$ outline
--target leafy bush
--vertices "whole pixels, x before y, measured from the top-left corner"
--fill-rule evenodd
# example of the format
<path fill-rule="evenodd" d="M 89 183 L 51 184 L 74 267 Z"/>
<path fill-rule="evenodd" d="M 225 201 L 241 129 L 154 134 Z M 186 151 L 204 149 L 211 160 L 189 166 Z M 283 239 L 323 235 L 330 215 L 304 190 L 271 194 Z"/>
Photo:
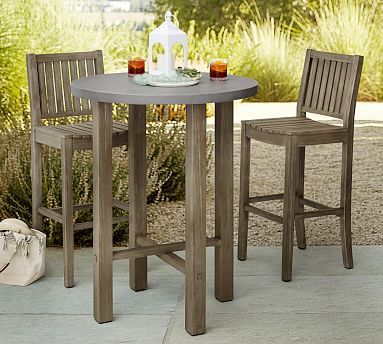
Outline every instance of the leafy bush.
<path fill-rule="evenodd" d="M 254 78 L 258 80 L 260 87 L 255 100 L 280 101 L 295 101 L 298 94 L 301 68 L 303 61 L 297 63 L 303 55 L 301 49 L 298 50 L 296 45 L 291 36 L 291 28 L 285 26 L 283 22 L 276 22 L 275 19 L 268 15 L 263 19 L 258 12 L 254 13 L 254 20 L 248 24 L 242 21 L 242 31 L 246 45 L 243 49 L 242 56 L 237 56 L 240 62 L 235 72 L 237 74 Z"/>
<path fill-rule="evenodd" d="M 319 7 L 313 9 L 314 21 L 315 25 L 310 21 L 298 15 L 298 22 L 301 34 L 298 38 L 301 46 L 305 47 L 309 46 L 321 50 L 362 55 L 365 57 L 359 95 L 360 100 L 383 100 L 383 41 L 381 20 L 382 18 L 382 7 L 377 0 L 372 1 L 352 0 L 333 0 L 323 4 Z"/>
<path fill-rule="evenodd" d="M 160 122 L 153 122 L 147 126 L 147 199 L 149 203 L 167 200 L 172 201 L 184 198 L 185 128 L 184 123 L 178 122 L 169 123 L 162 121 Z M 0 152 L 0 218 L 11 217 L 18 217 L 31 224 L 31 191 L 30 160 L 30 135 L 29 131 L 20 130 L 0 135 L 0 144 L 2 148 Z M 43 190 L 45 205 L 51 207 L 61 207 L 60 156 L 60 152 L 55 149 L 44 147 L 43 152 Z M 75 204 L 83 204 L 92 202 L 92 153 L 88 151 L 76 151 L 74 155 L 73 182 L 74 187 L 73 194 Z M 117 198 L 127 202 L 129 189 L 127 152 L 125 148 L 113 148 L 113 195 Z M 48 235 L 48 244 L 53 245 L 61 244 L 61 226 L 47 220 L 44 224 L 44 230 Z M 127 225 L 120 225 L 115 227 L 114 238 L 119 243 L 127 238 Z M 80 245 L 90 244 L 91 230 L 76 236 L 76 243 Z M 91 212 L 79 212 L 74 215 L 77 220 L 89 220 Z M 211 154 L 211 146 L 209 142 L 208 149 L 208 159 Z M 116 210 L 116 215 L 121 211 Z"/>

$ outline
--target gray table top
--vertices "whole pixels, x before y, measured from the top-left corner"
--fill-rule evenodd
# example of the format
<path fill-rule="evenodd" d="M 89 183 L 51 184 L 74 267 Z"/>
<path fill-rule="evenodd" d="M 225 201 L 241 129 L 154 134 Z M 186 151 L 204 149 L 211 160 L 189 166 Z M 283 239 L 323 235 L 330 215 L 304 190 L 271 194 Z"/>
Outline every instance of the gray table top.
<path fill-rule="evenodd" d="M 142 105 L 145 104 L 199 104 L 227 102 L 256 95 L 258 91 L 258 82 L 250 78 L 240 77 L 229 75 L 228 80 L 224 81 L 211 81 L 208 74 L 204 73 L 198 85 L 187 87 L 168 88 L 162 87 L 141 86 L 136 84 L 131 76 L 130 78 L 127 73 L 116 73 L 112 74 L 102 74 L 74 80 L 71 85 L 72 95 L 79 97 L 107 103 L 121 103 Z"/>

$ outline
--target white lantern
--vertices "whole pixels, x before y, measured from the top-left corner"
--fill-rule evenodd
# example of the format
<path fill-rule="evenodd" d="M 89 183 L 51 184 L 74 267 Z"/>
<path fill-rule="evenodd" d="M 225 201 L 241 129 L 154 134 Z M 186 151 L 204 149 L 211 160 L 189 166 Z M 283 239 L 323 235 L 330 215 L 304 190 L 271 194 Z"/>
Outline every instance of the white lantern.
<path fill-rule="evenodd" d="M 186 33 L 179 29 L 172 21 L 173 14 L 168 10 L 165 15 L 165 21 L 156 29 L 149 34 L 149 74 L 154 75 L 166 74 L 168 75 L 175 71 L 174 62 L 174 56 L 171 51 L 174 44 L 179 43 L 183 46 L 184 60 L 184 67 L 187 68 L 187 56 L 188 52 L 187 41 L 187 37 Z M 153 62 L 153 47 L 155 43 L 159 43 L 163 45 L 164 49 L 164 55 L 158 55 L 157 69 L 154 69 Z"/>

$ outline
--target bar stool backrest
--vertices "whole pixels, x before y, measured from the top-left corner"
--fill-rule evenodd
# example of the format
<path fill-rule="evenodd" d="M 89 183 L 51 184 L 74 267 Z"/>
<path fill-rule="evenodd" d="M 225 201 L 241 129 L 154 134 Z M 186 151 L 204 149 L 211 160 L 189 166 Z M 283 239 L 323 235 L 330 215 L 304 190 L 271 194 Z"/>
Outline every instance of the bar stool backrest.
<path fill-rule="evenodd" d="M 307 112 L 342 119 L 344 127 L 349 128 L 353 127 L 356 101 L 363 62 L 363 56 L 353 55 L 348 55 L 316 51 L 308 48 L 306 55 L 299 95 L 297 106 L 297 117 L 305 117 Z"/>
<path fill-rule="evenodd" d="M 47 119 L 81 115 L 90 115 L 92 114 L 90 101 L 72 96 L 70 86 L 71 81 L 83 77 L 104 73 L 102 50 L 97 51 L 69 53 L 49 54 L 27 54 L 27 68 L 31 110 L 32 121 L 32 125 L 40 125 L 40 119 Z"/>

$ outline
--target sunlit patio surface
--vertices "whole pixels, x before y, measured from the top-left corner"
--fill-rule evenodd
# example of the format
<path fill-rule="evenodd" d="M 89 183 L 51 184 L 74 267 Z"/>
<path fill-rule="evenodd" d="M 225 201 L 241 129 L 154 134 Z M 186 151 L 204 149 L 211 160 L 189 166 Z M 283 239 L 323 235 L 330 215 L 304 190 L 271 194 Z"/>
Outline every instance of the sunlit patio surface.
<path fill-rule="evenodd" d="M 207 333 L 193 338 L 184 331 L 184 307 L 183 296 L 184 278 L 179 272 L 164 264 L 155 257 L 149 257 L 149 288 L 142 292 L 133 292 L 129 287 L 127 261 L 114 261 L 114 322 L 99 325 L 93 320 L 92 299 L 92 249 L 76 250 L 76 286 L 70 290 L 63 287 L 62 249 L 49 248 L 47 254 L 47 272 L 45 277 L 27 288 L 0 285 L 0 321 L 1 343 L 151 343 L 376 343 L 383 343 L 383 267 L 383 246 L 354 246 L 355 266 L 353 270 L 343 269 L 340 247 L 309 247 L 305 250 L 295 250 L 293 281 L 288 283 L 282 282 L 280 278 L 281 260 L 280 247 L 250 247 L 248 260 L 244 262 L 235 261 L 235 299 L 231 302 L 221 303 L 214 298 L 213 249 L 208 249 L 207 262 Z"/>

